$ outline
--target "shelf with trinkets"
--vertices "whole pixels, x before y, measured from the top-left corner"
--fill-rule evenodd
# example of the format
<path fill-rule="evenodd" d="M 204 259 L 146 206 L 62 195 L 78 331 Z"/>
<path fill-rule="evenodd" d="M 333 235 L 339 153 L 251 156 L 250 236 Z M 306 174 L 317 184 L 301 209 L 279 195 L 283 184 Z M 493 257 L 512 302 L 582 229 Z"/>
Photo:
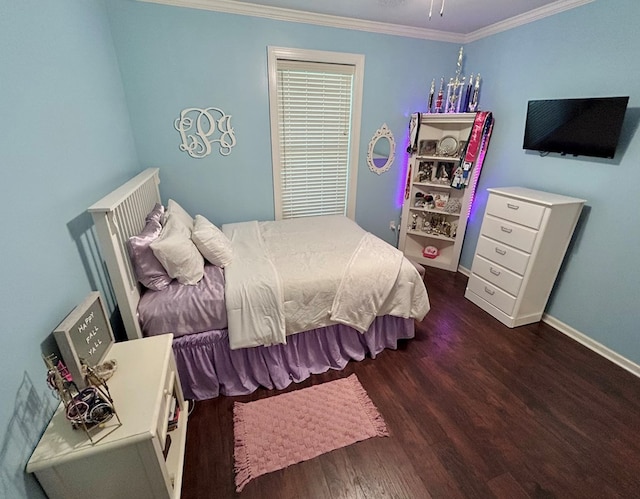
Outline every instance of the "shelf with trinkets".
<path fill-rule="evenodd" d="M 455 241 L 456 234 L 461 207 L 461 202 L 459 198 L 450 196 L 449 188 L 437 184 L 421 183 L 414 186 L 414 194 L 412 206 L 409 207 L 410 214 L 409 225 L 407 229 L 408 234 L 450 241 Z M 424 193 L 422 188 L 426 188 Z"/>
<path fill-rule="evenodd" d="M 472 202 L 482 158 L 478 161 L 466 162 L 467 147 L 479 113 L 416 113 L 420 117 L 417 131 L 412 138 L 400 232 L 399 248 L 409 259 L 421 264 L 453 271 L 457 271 L 469 210 Z"/>

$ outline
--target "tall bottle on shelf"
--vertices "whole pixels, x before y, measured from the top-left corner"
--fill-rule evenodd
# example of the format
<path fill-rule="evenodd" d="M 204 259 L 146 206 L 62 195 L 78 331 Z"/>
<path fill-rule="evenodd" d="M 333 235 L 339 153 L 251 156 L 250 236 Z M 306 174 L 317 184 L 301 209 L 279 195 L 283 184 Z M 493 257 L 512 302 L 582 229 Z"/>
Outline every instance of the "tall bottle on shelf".
<path fill-rule="evenodd" d="M 434 97 L 435 91 L 435 78 L 434 78 L 431 83 L 430 90 L 427 103 L 427 113 L 431 113 L 433 108 Z"/>

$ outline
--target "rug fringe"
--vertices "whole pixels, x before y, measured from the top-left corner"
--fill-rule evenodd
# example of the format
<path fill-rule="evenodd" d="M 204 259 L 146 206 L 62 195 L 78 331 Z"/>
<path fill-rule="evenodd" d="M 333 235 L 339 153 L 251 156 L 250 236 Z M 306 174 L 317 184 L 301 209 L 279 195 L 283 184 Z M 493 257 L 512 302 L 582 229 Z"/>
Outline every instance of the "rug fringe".
<path fill-rule="evenodd" d="M 375 432 L 375 436 L 389 436 L 389 432 L 383 417 L 370 398 L 364 388 L 359 381 L 357 375 L 353 374 L 344 379 L 350 382 L 355 393 L 366 414 L 372 425 Z"/>
<path fill-rule="evenodd" d="M 252 479 L 250 462 L 246 446 L 245 435 L 246 435 L 244 421 L 241 412 L 243 404 L 235 402 L 233 410 L 234 434 L 234 465 L 236 492 L 241 492 L 245 485 Z"/>

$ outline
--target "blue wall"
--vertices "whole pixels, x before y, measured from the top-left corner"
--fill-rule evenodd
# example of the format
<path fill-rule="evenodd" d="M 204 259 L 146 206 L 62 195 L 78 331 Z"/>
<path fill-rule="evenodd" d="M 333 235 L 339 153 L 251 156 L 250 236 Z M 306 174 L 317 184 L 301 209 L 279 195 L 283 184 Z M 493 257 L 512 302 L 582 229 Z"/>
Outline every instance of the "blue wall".
<path fill-rule="evenodd" d="M 365 54 L 365 75 L 359 163 L 356 219 L 364 228 L 395 244 L 396 236 L 389 228 L 389 221 L 399 219 L 401 208 L 398 197 L 405 166 L 409 113 L 425 109 L 428 87 L 433 76 L 454 73 L 458 47 L 451 44 L 284 22 L 213 12 L 126 1 L 110 2 L 112 26 L 141 164 L 161 167 L 161 194 L 173 197 L 192 213 L 201 213 L 216 223 L 257 219 L 274 219 L 267 70 L 267 46 L 277 46 Z M 216 106 L 231 114 L 238 144 L 226 158 L 215 152 L 203 159 L 194 159 L 179 150 L 179 135 L 172 125 L 182 109 L 192 107 Z M 369 171 L 366 161 L 367 143 L 385 121 L 398 142 L 398 157 L 389 172 L 379 175 Z"/>
<path fill-rule="evenodd" d="M 40 497 L 39 488 L 22 469 L 55 404 L 44 384 L 44 365 L 39 355 L 51 331 L 90 290 L 102 290 L 113 311 L 113 299 L 102 269 L 86 207 L 146 166 L 160 166 L 163 197 L 173 196 L 192 212 L 204 214 L 216 223 L 273 218 L 273 208 L 266 63 L 267 45 L 360 53 L 366 56 L 356 218 L 365 228 L 394 243 L 388 221 L 399 218 L 398 192 L 402 188 L 408 115 L 423 108 L 431 78 L 453 74 L 459 45 L 170 7 L 123 0 L 61 0 L 54 2 L 0 0 L 0 176 L 0 192 L 5 203 L 1 269 L 3 280 L 1 312 L 5 356 L 0 411 L 0 497 Z M 548 313 L 634 361 L 640 362 L 637 285 L 639 269 L 631 253 L 639 246 L 637 185 L 640 179 L 637 127 L 639 117 L 638 62 L 639 42 L 631 22 L 640 15 L 637 0 L 617 0 L 615 12 L 600 1 L 465 46 L 465 72 L 482 72 L 484 83 L 480 104 L 495 113 L 496 126 L 480 183 L 480 191 L 464 245 L 462 264 L 469 268 L 486 199 L 486 186 L 522 185 L 582 197 L 590 201 L 552 296 Z M 612 161 L 550 156 L 543 158 L 521 149 L 526 103 L 531 98 L 630 94 L 631 100 L 619 155 Z M 238 143 L 228 158 L 215 154 L 197 161 L 180 152 L 173 120 L 188 106 L 219 106 L 231 115 Z M 365 159 L 368 141 L 384 121 L 392 129 L 398 144 L 398 157 L 391 171 L 379 176 L 368 171 Z"/>
<path fill-rule="evenodd" d="M 92 290 L 108 292 L 86 208 L 119 184 L 140 170 L 134 144 L 107 15 L 102 0 L 63 0 L 54 2 L 37 0 L 0 0 L 0 196 L 3 202 L 0 310 L 3 349 L 0 415 L 0 498 L 43 497 L 34 478 L 22 471 L 56 404 L 45 384 L 46 368 L 40 355 L 48 336 L 72 309 Z"/>
<path fill-rule="evenodd" d="M 637 290 L 640 274 L 636 253 L 640 245 L 640 198 L 638 191 L 640 184 L 640 141 L 637 130 L 640 117 L 640 40 L 634 20 L 640 18 L 640 3 L 636 0 L 618 0 L 614 10 L 609 2 L 595 2 L 470 44 L 467 48 L 468 59 L 478 61 L 484 80 L 481 104 L 495 113 L 496 125 L 480 181 L 474 214 L 466 234 L 461 264 L 470 269 L 486 201 L 486 187 L 519 185 L 582 198 L 588 200 L 570 251 L 565 261 L 547 309 L 547 313 L 636 363 L 640 363 L 640 295 Z M 523 151 L 522 146 L 527 101 L 531 99 L 612 96 L 629 95 L 630 99 L 618 152 L 613 160 L 581 157 L 540 156 L 536 153 Z"/>

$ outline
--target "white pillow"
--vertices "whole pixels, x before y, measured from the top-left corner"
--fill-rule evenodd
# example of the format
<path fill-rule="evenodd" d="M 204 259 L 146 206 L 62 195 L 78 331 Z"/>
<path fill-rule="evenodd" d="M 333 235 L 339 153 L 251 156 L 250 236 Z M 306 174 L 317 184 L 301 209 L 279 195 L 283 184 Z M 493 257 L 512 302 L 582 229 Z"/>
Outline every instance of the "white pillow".
<path fill-rule="evenodd" d="M 231 243 L 224 233 L 207 219 L 200 215 L 196 215 L 192 235 L 192 239 L 200 252 L 210 263 L 223 268 L 231 263 L 233 259 Z"/>
<path fill-rule="evenodd" d="M 193 227 L 194 220 L 187 211 L 182 208 L 177 202 L 172 199 L 169 199 L 165 215 L 165 223 L 172 217 L 176 218 L 188 229 L 190 234 Z"/>
<path fill-rule="evenodd" d="M 153 253 L 165 269 L 170 277 L 175 278 L 182 284 L 195 285 L 201 280 L 204 274 L 204 259 L 190 238 L 190 232 L 176 216 L 170 216 L 157 239 L 150 245 Z"/>

